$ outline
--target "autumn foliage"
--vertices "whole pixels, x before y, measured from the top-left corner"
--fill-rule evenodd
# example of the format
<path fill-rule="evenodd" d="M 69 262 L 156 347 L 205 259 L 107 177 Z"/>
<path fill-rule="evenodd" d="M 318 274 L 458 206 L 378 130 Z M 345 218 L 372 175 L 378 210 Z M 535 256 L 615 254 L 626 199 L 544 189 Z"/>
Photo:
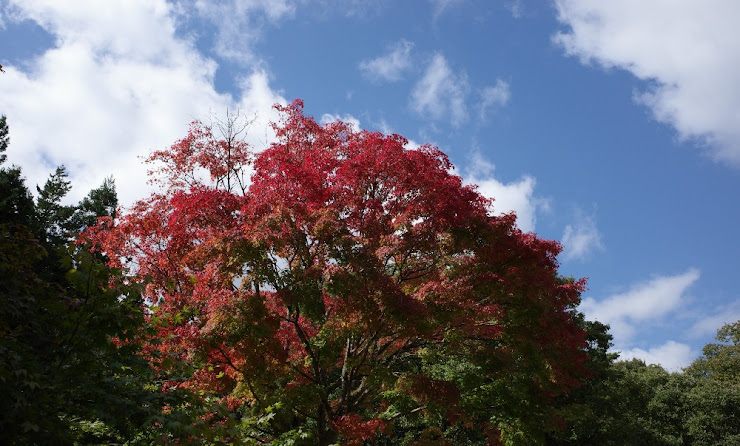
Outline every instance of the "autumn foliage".
<path fill-rule="evenodd" d="M 404 137 L 356 130 L 341 121 L 322 125 L 304 114 L 301 100 L 278 108 L 283 120 L 274 125 L 278 140 L 258 154 L 228 131 L 217 137 L 212 128 L 195 122 L 186 137 L 167 150 L 154 152 L 149 160 L 162 189 L 115 220 L 107 219 L 85 235 L 115 266 L 126 271 L 125 281 L 143 284 L 150 321 L 159 334 L 142 336 L 151 362 L 164 371 L 170 370 L 170 386 L 202 391 L 203 397 L 222 402 L 228 413 L 213 414 L 212 422 L 228 426 L 231 437 L 245 443 L 292 439 L 298 444 L 386 444 L 527 443 L 560 423 L 549 402 L 575 387 L 585 372 L 585 335 L 573 319 L 584 283 L 558 277 L 558 244 L 518 230 L 514 214 L 492 216 L 493 204 L 451 172 L 449 158 L 433 145 L 410 149 Z"/>

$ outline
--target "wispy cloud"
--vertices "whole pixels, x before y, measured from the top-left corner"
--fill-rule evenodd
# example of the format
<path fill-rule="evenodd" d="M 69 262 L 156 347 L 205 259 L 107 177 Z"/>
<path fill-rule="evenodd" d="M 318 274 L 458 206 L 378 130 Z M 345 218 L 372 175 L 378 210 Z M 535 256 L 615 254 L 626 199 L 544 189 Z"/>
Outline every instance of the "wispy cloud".
<path fill-rule="evenodd" d="M 440 16 L 448 10 L 457 5 L 463 3 L 463 0 L 429 0 L 433 8 L 433 16 L 434 20 L 438 19 Z"/>
<path fill-rule="evenodd" d="M 611 325 L 616 345 L 628 345 L 635 333 L 641 328 L 661 320 L 666 315 L 677 310 L 685 300 L 685 292 L 700 278 L 700 272 L 693 268 L 684 273 L 673 276 L 658 276 L 646 281 L 632 286 L 628 291 L 616 294 L 597 300 L 593 298 L 584 299 L 581 306 L 582 311 L 589 317 Z"/>
<path fill-rule="evenodd" d="M 712 311 L 706 313 L 700 312 L 701 316 L 694 323 L 689 330 L 689 334 L 694 337 L 698 337 L 715 334 L 717 330 L 725 324 L 734 322 L 740 320 L 740 300 L 736 299 L 735 301 L 717 308 L 712 308 Z"/>
<path fill-rule="evenodd" d="M 500 107 L 506 105 L 509 101 L 511 97 L 510 84 L 502 79 L 498 79 L 494 85 L 483 88 L 480 92 L 481 101 L 480 106 L 480 119 L 485 120 L 486 116 L 486 112 L 489 108 L 496 107 Z"/>
<path fill-rule="evenodd" d="M 252 48 L 254 44 L 261 39 L 264 27 L 268 24 L 275 23 L 282 19 L 292 17 L 296 10 L 296 2 L 291 0 L 231 0 L 214 2 L 207 0 L 195 0 L 195 11 L 201 17 L 212 23 L 217 31 L 215 50 L 220 57 L 245 64 L 255 63 L 255 54 Z"/>
<path fill-rule="evenodd" d="M 621 359 L 639 358 L 649 363 L 659 364 L 668 369 L 677 370 L 688 365 L 695 356 L 688 345 L 671 340 L 660 346 L 645 349 L 635 346 L 635 338 L 662 324 L 668 316 L 681 312 L 689 300 L 686 295 L 689 289 L 700 277 L 700 272 L 696 269 L 692 268 L 684 273 L 672 276 L 657 276 L 647 281 L 633 285 L 625 292 L 614 294 L 598 300 L 591 297 L 583 299 L 580 309 L 589 319 L 594 319 L 610 325 L 610 331 L 614 338 L 615 350 L 621 351 Z"/>
<path fill-rule="evenodd" d="M 427 67 L 424 74 L 412 90 L 410 102 L 411 107 L 418 115 L 434 120 L 449 119 L 454 126 L 458 126 L 467 120 L 468 115 L 466 103 L 466 97 L 470 89 L 466 75 L 462 73 L 455 73 L 450 67 L 445 57 L 439 53 L 435 53 Z"/>
<path fill-rule="evenodd" d="M 600 233 L 597 227 L 594 215 L 585 215 L 580 211 L 576 212 L 577 220 L 575 223 L 566 226 L 563 234 L 562 241 L 564 249 L 561 255 L 564 261 L 581 260 L 586 260 L 593 253 L 604 249 Z"/>
<path fill-rule="evenodd" d="M 359 67 L 364 76 L 372 81 L 379 82 L 383 81 L 390 82 L 401 80 L 405 72 L 411 68 L 411 52 L 414 45 L 413 43 L 403 39 L 393 45 L 386 54 L 378 57 L 360 62 Z"/>
<path fill-rule="evenodd" d="M 673 126 L 682 139 L 696 139 L 709 146 L 715 159 L 740 167 L 740 85 L 737 81 L 740 76 L 740 40 L 736 39 L 737 19 L 740 15 L 740 2 L 719 0 L 647 3 L 637 0 L 595 2 L 587 0 L 556 0 L 559 21 L 568 28 L 553 37 L 554 41 L 563 47 L 567 54 L 578 57 L 584 63 L 594 62 L 604 67 L 618 67 L 649 83 L 645 91 L 634 98 L 651 109 L 654 117 L 659 121 Z"/>
<path fill-rule="evenodd" d="M 521 18 L 524 12 L 524 8 L 522 0 L 511 0 L 506 3 L 506 7 L 515 19 Z"/>

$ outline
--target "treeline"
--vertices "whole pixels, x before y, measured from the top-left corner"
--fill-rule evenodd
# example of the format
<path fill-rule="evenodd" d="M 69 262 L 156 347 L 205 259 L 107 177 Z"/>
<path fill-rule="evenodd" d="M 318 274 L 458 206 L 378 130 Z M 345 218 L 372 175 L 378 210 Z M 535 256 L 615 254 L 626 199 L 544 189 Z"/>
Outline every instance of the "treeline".
<path fill-rule="evenodd" d="M 295 411 L 317 391 L 311 382 L 296 396 L 281 387 L 296 388 L 301 382 L 266 376 L 279 384 L 269 396 L 276 402 L 261 406 L 258 389 L 248 387 L 248 376 L 230 380 L 230 374 L 212 366 L 213 357 L 173 354 L 159 346 L 168 341 L 160 338 L 165 323 L 179 328 L 198 320 L 191 306 L 176 314 L 159 314 L 153 302 L 144 300 L 146 283 L 133 281 L 122 270 L 112 267 L 108 254 L 80 240 L 79 232 L 99 224 L 99 217 L 115 217 L 117 198 L 113 179 L 108 179 L 76 205 L 62 204 L 71 187 L 64 167 L 57 168 L 33 198 L 18 166 L 7 166 L 8 127 L 4 115 L 0 123 L 0 444 L 319 444 L 324 441 L 316 416 Z M 608 350 L 612 343 L 606 324 L 587 321 L 574 310 L 572 321 L 586 336 L 579 349 L 586 354 L 585 374 L 565 392 L 546 394 L 547 383 L 519 390 L 511 385 L 533 386 L 528 380 L 532 365 L 503 364 L 504 356 L 491 359 L 465 357 L 456 353 L 466 348 L 460 333 L 442 349 L 430 342 L 387 370 L 388 376 L 374 375 L 358 384 L 358 392 L 383 380 L 395 383 L 394 388 L 378 384 L 385 405 L 367 405 L 332 425 L 336 432 L 330 441 L 342 444 L 462 445 L 467 444 L 629 445 L 740 445 L 740 322 L 723 326 L 715 343 L 705 346 L 703 355 L 680 374 L 635 360 L 623 362 Z M 260 336 L 260 327 L 234 326 L 230 315 L 219 314 L 219 323 L 227 319 L 230 341 L 238 345 L 240 336 Z M 505 372 L 486 382 L 476 382 L 477 359 Z M 500 335 L 485 340 L 486 344 L 502 350 Z M 347 371 L 349 362 L 340 365 L 335 378 L 344 383 L 343 371 Z M 318 338 L 312 341 L 317 349 L 331 340 Z M 347 337 L 344 354 L 348 358 L 351 337 Z M 480 399 L 482 388 L 493 396 Z M 312 373 L 300 370 L 307 383 Z M 516 355 L 541 355 L 524 350 Z M 519 370 L 520 376 L 510 375 L 507 370 Z M 249 311 L 267 311 L 253 305 Z M 453 413 L 444 404 L 456 405 Z M 534 346 L 518 341 L 521 348 Z M 112 224 L 109 218 L 99 228 Z"/>
<path fill-rule="evenodd" d="M 618 355 L 606 352 L 611 338 L 606 327 L 596 323 L 590 324 L 590 366 L 595 375 L 584 381 L 582 386 L 558 402 L 565 408 L 566 429 L 551 433 L 547 445 L 658 445 L 673 446 L 684 445 L 719 446 L 740 445 L 740 321 L 719 328 L 715 343 L 707 344 L 703 349 L 703 355 L 680 373 L 671 373 L 656 365 L 647 365 L 641 360 L 618 361 Z"/>

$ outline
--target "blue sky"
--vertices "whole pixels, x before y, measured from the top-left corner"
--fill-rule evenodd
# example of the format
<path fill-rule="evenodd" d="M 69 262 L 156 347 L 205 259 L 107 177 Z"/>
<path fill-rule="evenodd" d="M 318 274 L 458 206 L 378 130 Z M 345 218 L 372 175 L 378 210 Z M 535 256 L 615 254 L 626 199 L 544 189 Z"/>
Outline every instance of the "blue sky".
<path fill-rule="evenodd" d="M 139 157 L 183 137 L 190 120 L 223 116 L 227 108 L 256 114 L 248 139 L 258 150 L 270 142 L 271 104 L 304 98 L 307 112 L 320 120 L 345 119 L 367 129 L 403 134 L 415 144 L 434 143 L 449 154 L 465 181 L 479 184 L 481 193 L 494 198 L 496 212 L 516 210 L 521 228 L 562 242 L 561 273 L 590 279 L 581 309 L 590 317 L 612 324 L 616 347 L 625 358 L 638 357 L 676 370 L 692 361 L 723 323 L 740 319 L 740 209 L 736 195 L 740 189 L 740 82 L 740 3 L 730 0 L 683 1 L 485 0 L 344 1 L 340 0 L 117 1 L 0 0 L 0 113 L 6 114 L 11 128 L 10 160 L 22 166 L 30 185 L 41 184 L 57 164 L 67 165 L 75 187 L 69 200 L 78 199 L 109 175 L 114 175 L 124 204 L 145 196 L 149 191 Z"/>

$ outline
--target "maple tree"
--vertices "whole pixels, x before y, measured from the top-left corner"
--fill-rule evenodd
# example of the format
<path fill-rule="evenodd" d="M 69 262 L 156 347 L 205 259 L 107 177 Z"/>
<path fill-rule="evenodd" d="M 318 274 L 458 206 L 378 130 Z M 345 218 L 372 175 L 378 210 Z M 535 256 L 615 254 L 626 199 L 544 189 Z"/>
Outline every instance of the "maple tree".
<path fill-rule="evenodd" d="M 151 155 L 152 174 L 163 190 L 135 204 L 124 216 L 104 219 L 84 236 L 126 274 L 118 280 L 142 284 L 150 323 L 159 334 L 142 336 L 149 359 L 160 370 L 170 370 L 169 388 L 189 388 L 222 403 L 226 409 L 208 416 L 213 426 L 220 426 L 231 440 L 248 443 L 292 441 L 296 444 L 413 444 L 488 443 L 525 444 L 538 441 L 561 423 L 549 402 L 576 387 L 586 372 L 586 333 L 576 324 L 577 306 L 585 281 L 559 278 L 556 258 L 560 245 L 517 229 L 514 214 L 492 215 L 492 202 L 461 182 L 446 155 L 430 144 L 411 150 L 402 136 L 354 130 L 342 121 L 321 125 L 303 113 L 303 103 L 299 99 L 286 106 L 276 106 L 283 118 L 274 127 L 278 140 L 257 154 L 236 135 L 230 122 L 218 137 L 212 128 L 195 121 L 184 139 Z"/>

